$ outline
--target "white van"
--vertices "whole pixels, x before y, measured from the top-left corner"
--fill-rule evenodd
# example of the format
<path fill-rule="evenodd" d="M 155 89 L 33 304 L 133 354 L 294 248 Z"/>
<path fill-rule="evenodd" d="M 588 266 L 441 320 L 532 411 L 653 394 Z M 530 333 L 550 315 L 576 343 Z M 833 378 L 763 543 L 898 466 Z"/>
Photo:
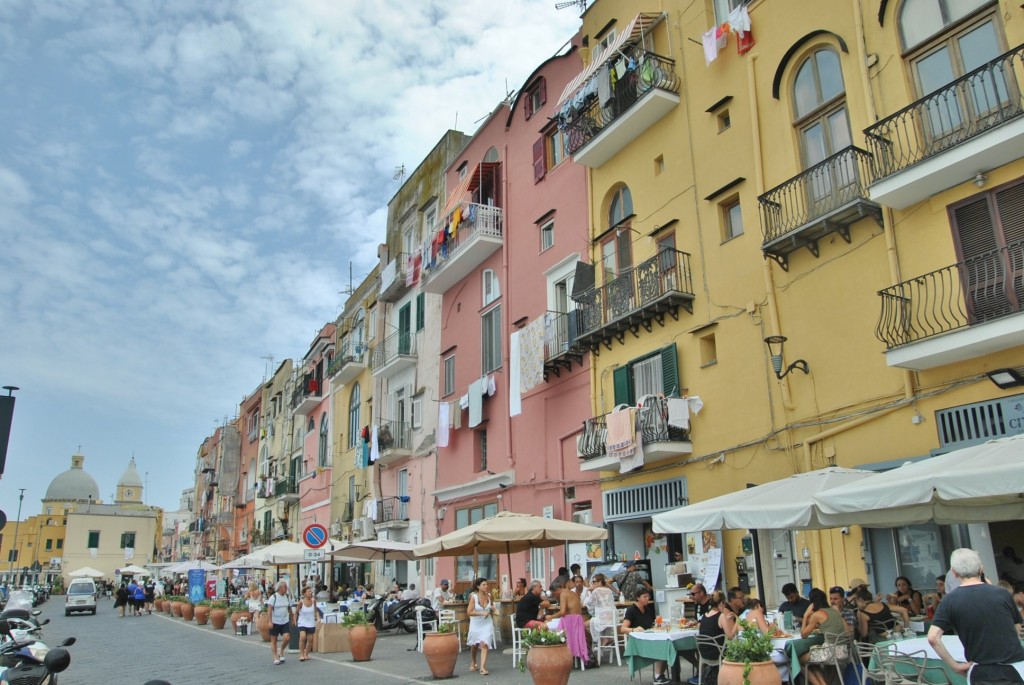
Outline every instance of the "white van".
<path fill-rule="evenodd" d="M 72 612 L 90 612 L 95 616 L 97 609 L 98 590 L 94 580 L 89 578 L 79 578 L 71 581 L 67 588 L 65 604 L 65 615 L 69 616 Z"/>

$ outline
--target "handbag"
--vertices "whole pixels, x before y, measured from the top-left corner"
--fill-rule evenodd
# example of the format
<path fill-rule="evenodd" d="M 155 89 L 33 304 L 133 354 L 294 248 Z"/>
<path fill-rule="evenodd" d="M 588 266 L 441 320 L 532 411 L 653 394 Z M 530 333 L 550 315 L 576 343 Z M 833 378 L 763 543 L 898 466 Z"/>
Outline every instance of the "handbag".
<path fill-rule="evenodd" d="M 809 651 L 809 663 L 831 663 L 838 659 L 840 661 L 848 659 L 848 651 L 845 645 L 820 645 L 811 647 Z"/>

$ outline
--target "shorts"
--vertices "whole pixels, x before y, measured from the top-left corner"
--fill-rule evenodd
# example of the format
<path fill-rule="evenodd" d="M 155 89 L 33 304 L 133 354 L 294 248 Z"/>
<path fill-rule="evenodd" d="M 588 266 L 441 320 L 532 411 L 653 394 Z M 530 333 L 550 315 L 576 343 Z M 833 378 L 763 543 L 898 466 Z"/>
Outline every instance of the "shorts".
<path fill-rule="evenodd" d="M 297 631 L 303 632 L 309 635 L 315 634 L 315 627 L 299 626 Z"/>
<path fill-rule="evenodd" d="M 286 623 L 287 624 L 271 624 L 269 632 L 270 636 L 284 635 L 288 635 L 290 632 L 290 624 Z"/>

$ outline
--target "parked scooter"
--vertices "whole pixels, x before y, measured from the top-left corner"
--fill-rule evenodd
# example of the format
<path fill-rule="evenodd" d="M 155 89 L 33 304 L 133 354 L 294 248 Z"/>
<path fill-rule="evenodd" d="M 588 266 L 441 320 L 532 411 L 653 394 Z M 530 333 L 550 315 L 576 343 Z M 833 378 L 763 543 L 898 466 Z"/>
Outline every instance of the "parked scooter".
<path fill-rule="evenodd" d="M 12 628 L 34 631 L 41 637 L 41 627 L 47 625 L 50 619 L 38 620 L 42 610 L 31 610 L 23 608 L 11 608 L 3 611 L 0 615 L 0 620 L 6 620 L 10 622 Z"/>
<path fill-rule="evenodd" d="M 8 621 L 0 618 L 0 685 L 9 685 L 14 682 L 20 685 L 56 685 L 57 679 L 56 674 L 66 669 L 70 663 L 70 655 L 64 647 L 73 645 L 77 641 L 73 637 L 65 639 L 58 648 L 50 650 L 43 642 L 31 638 L 22 639 L 18 631 L 12 630 Z"/>
<path fill-rule="evenodd" d="M 391 604 L 385 610 L 384 605 L 384 598 L 379 598 L 367 611 L 377 630 L 389 630 L 395 628 L 410 633 L 415 633 L 417 629 L 417 607 L 422 605 L 422 621 L 427 622 L 436 620 L 436 614 L 431 606 L 429 599 L 422 598 L 402 600 Z"/>

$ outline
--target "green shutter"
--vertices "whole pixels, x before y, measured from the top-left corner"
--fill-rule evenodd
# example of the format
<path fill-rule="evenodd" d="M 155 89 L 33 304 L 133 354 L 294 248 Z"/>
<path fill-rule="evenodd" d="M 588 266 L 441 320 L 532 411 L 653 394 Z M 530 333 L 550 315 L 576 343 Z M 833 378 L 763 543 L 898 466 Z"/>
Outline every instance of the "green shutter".
<path fill-rule="evenodd" d="M 126 533 L 122 533 L 121 535 L 120 542 L 120 548 L 123 548 L 122 549 L 126 547 Z"/>
<path fill-rule="evenodd" d="M 629 365 L 625 365 L 614 370 L 613 374 L 614 396 L 614 405 L 625 404 L 632 405 L 634 402 L 633 391 L 630 374 L 630 369 Z"/>
<path fill-rule="evenodd" d="M 677 349 L 675 343 L 672 344 L 662 349 L 661 353 L 663 381 L 663 391 L 667 397 L 681 397 L 681 392 L 678 368 Z"/>
<path fill-rule="evenodd" d="M 425 293 L 421 293 L 417 295 L 416 302 L 416 330 L 417 332 L 424 329 L 425 325 Z"/>

